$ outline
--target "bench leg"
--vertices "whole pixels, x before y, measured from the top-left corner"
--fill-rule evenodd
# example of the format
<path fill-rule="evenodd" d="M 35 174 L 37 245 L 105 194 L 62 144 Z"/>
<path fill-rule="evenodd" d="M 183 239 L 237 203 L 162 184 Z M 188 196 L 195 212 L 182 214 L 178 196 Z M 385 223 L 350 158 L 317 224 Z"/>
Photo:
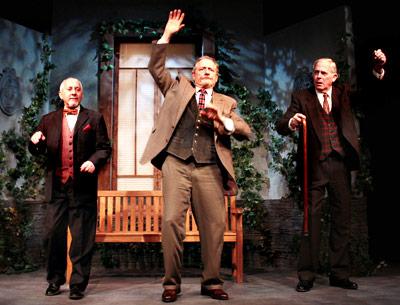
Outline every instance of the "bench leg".
<path fill-rule="evenodd" d="M 233 276 L 236 283 L 243 283 L 243 231 L 241 215 L 239 215 L 238 214 L 239 218 L 236 223 L 237 224 L 236 239 L 232 253 L 232 260 Z"/>
<path fill-rule="evenodd" d="M 232 253 L 232 264 L 234 281 L 237 283 L 243 283 L 243 254 L 242 244 L 236 243 L 235 244 Z"/>

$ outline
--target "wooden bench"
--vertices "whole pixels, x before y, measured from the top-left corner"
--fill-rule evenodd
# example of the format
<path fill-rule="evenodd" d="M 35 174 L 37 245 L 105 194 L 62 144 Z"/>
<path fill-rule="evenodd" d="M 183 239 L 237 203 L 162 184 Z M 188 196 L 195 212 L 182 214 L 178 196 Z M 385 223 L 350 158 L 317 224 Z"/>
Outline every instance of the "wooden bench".
<path fill-rule="evenodd" d="M 161 191 L 98 191 L 98 214 L 96 238 L 96 242 L 134 243 L 141 242 L 161 242 L 161 221 L 163 206 L 163 199 Z M 224 235 L 224 242 L 233 243 L 232 254 L 232 274 L 236 283 L 243 283 L 243 238 L 242 215 L 242 209 L 236 207 L 236 200 L 234 196 L 225 196 L 226 223 L 226 227 Z M 189 209 L 185 220 L 186 236 L 184 242 L 200 242 L 200 237 L 191 209 Z M 67 270 L 67 281 L 69 282 L 72 266 L 68 257 Z M 68 249 L 71 241 L 70 234 L 68 234 Z"/>

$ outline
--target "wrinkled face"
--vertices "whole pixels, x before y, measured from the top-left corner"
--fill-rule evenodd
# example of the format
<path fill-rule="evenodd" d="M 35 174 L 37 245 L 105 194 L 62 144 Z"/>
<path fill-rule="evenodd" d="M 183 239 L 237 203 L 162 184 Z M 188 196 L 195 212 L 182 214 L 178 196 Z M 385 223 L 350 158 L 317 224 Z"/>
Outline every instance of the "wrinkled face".
<path fill-rule="evenodd" d="M 315 63 L 313 73 L 313 79 L 315 88 L 320 92 L 325 92 L 331 87 L 333 83 L 337 78 L 338 77 L 336 71 L 335 65 L 334 64 L 331 60 L 327 59 L 321 59 Z"/>
<path fill-rule="evenodd" d="M 209 59 L 201 59 L 196 65 L 193 71 L 192 72 L 192 77 L 196 85 L 197 86 L 203 88 L 213 88 L 215 85 L 218 79 L 218 71 L 217 67 L 213 61 Z"/>
<path fill-rule="evenodd" d="M 60 86 L 59 97 L 63 100 L 65 109 L 66 108 L 73 109 L 77 108 L 80 104 L 83 97 L 83 89 L 81 84 L 79 80 L 73 78 L 69 78 L 65 80 L 64 80 Z"/>

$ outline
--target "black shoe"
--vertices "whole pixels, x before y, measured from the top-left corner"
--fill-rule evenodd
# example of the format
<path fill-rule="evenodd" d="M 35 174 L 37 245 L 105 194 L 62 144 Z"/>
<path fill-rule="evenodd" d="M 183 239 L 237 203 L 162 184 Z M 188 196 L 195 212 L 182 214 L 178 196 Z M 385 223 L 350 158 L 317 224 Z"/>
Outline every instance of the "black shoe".
<path fill-rule="evenodd" d="M 353 282 L 348 279 L 344 279 L 330 278 L 329 283 L 330 281 L 330 286 L 339 287 L 345 289 L 349 289 L 354 290 L 358 289 L 358 287 L 357 283 Z"/>
<path fill-rule="evenodd" d="M 303 280 L 299 280 L 299 281 L 296 287 L 296 291 L 299 292 L 307 292 L 311 290 L 312 287 L 313 289 L 313 281 Z"/>
<path fill-rule="evenodd" d="M 57 295 L 61 293 L 60 289 L 60 285 L 58 285 L 54 283 L 50 283 L 47 289 L 46 290 L 45 295 L 48 296 L 53 296 Z"/>
<path fill-rule="evenodd" d="M 72 287 L 70 290 L 69 298 L 73 300 L 78 300 L 83 298 L 84 297 L 84 293 L 80 289 L 76 287 Z"/>

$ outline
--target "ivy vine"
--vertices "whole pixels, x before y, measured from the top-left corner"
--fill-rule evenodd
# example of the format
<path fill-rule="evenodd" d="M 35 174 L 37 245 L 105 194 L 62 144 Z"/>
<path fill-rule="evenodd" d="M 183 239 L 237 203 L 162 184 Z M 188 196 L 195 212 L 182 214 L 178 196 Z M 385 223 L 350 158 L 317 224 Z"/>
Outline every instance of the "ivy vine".
<path fill-rule="evenodd" d="M 13 272 L 28 271 L 34 269 L 26 252 L 26 242 L 31 233 L 32 218 L 27 207 L 27 200 L 35 197 L 42 191 L 45 163 L 44 157 L 35 157 L 29 154 L 27 147 L 29 137 L 38 123 L 38 115 L 48 98 L 49 88 L 49 75 L 51 70 L 55 68 L 50 59 L 53 52 L 45 34 L 38 46 L 41 51 L 40 59 L 44 69 L 36 74 L 35 78 L 30 80 L 33 85 L 33 91 L 32 102 L 28 107 L 24 107 L 22 115 L 19 121 L 19 130 L 12 129 L 2 132 L 0 140 L 0 188 L 1 192 L 0 205 L 0 272 Z"/>

